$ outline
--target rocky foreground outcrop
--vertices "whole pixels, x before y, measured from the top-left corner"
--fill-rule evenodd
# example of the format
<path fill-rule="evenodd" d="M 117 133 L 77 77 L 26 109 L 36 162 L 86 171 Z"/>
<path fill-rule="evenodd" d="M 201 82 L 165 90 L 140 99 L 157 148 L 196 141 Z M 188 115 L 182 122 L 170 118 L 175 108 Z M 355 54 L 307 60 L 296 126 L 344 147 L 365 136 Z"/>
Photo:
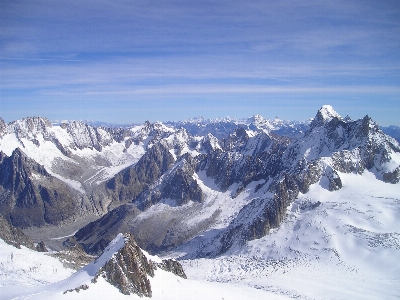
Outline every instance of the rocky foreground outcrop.
<path fill-rule="evenodd" d="M 158 268 L 172 273 L 183 278 L 186 278 L 185 272 L 179 262 L 172 260 L 162 260 L 162 262 L 155 262 L 148 258 L 137 244 L 133 236 L 129 234 L 124 234 L 123 237 L 124 241 L 124 245 L 115 253 L 111 257 L 97 273 L 94 282 L 95 282 L 100 275 L 108 282 L 119 289 L 121 293 L 128 295 L 131 294 L 148 297 L 152 297 L 152 291 L 149 277 L 155 277 L 155 270 Z M 110 245 L 105 251 L 105 252 L 110 251 Z M 103 256 L 102 254 L 99 259 Z"/>
<path fill-rule="evenodd" d="M 43 241 L 40 241 L 35 247 L 35 244 L 31 238 L 23 233 L 23 231 L 15 227 L 11 224 L 0 214 L 0 239 L 1 239 L 8 244 L 13 246 L 19 249 L 23 246 L 32 250 L 35 250 L 39 252 L 48 252 L 48 251 Z"/>
<path fill-rule="evenodd" d="M 30 249 L 35 250 L 36 250 L 34 243 L 31 238 L 27 236 L 18 228 L 16 228 L 9 223 L 1 214 L 0 216 L 0 238 L 8 244 L 9 244 L 18 248 L 21 248 L 21 246 L 24 246 Z"/>

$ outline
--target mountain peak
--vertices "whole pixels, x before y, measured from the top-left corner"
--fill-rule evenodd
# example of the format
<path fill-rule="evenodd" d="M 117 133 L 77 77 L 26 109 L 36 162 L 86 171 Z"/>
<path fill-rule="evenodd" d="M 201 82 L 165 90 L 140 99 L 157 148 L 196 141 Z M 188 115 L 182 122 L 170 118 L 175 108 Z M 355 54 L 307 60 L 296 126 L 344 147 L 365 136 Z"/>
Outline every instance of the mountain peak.
<path fill-rule="evenodd" d="M 310 126 L 312 128 L 323 125 L 324 124 L 335 118 L 341 120 L 342 118 L 333 108 L 331 105 L 323 105 L 318 111 Z"/>
<path fill-rule="evenodd" d="M 329 120 L 336 117 L 337 118 L 341 118 L 341 116 L 335 111 L 331 105 L 323 105 L 318 112 L 324 119 L 325 120 Z"/>

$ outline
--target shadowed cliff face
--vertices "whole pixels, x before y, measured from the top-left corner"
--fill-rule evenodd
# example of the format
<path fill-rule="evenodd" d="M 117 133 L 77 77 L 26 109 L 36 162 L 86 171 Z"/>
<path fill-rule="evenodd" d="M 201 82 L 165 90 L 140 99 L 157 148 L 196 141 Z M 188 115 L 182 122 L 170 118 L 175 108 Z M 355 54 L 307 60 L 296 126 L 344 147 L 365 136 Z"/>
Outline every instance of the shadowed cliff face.
<path fill-rule="evenodd" d="M 34 246 L 34 242 L 19 229 L 12 226 L 1 214 L 0 217 L 0 238 L 5 241 L 5 242 L 18 248 L 21 248 L 21 245 L 36 251 L 36 247 Z"/>
<path fill-rule="evenodd" d="M 13 225 L 18 227 L 41 226 L 47 224 L 58 225 L 62 222 L 74 216 L 78 206 L 76 194 L 66 184 L 50 175 L 43 167 L 25 155 L 18 147 L 9 158 L 4 153 L 0 153 L 0 208 L 3 214 Z"/>
<path fill-rule="evenodd" d="M 124 202 L 133 200 L 151 184 L 158 179 L 169 169 L 174 162 L 174 159 L 170 152 L 161 144 L 157 144 L 148 150 L 138 162 L 135 166 L 125 169 L 110 180 L 106 184 L 107 191 L 111 198 L 116 202 Z"/>

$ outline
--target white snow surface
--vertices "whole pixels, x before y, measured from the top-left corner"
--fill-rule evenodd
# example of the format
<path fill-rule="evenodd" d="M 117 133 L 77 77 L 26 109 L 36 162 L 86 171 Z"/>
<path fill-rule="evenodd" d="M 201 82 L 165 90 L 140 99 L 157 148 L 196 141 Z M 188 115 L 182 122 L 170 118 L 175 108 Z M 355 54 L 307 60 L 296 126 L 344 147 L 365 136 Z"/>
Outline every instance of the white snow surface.
<path fill-rule="evenodd" d="M 325 121 L 328 121 L 335 117 L 341 119 L 341 117 L 334 109 L 331 105 L 323 105 L 319 111 L 320 112 L 322 116 Z"/>
<path fill-rule="evenodd" d="M 5 290 L 19 290 L 19 287 L 30 287 L 45 284 L 61 280 L 73 274 L 74 270 L 70 269 L 65 269 L 62 264 L 58 259 L 49 256 L 44 253 L 40 253 L 27 248 L 23 246 L 19 249 L 6 243 L 0 239 L 0 298 L 5 300 Z"/>
<path fill-rule="evenodd" d="M 200 259 L 181 261 L 189 278 L 221 282 L 239 283 L 292 298 L 308 299 L 400 299 L 400 201 L 400 186 L 387 184 L 375 179 L 375 175 L 369 172 L 364 172 L 363 176 L 351 174 L 340 174 L 344 186 L 340 191 L 330 192 L 324 187 L 324 180 L 312 186 L 308 193 L 300 195 L 289 208 L 284 223 L 265 237 L 249 242 L 243 249 L 235 249 L 216 259 Z"/>
<path fill-rule="evenodd" d="M 1 277 L 0 295 L 2 299 L 120 299 L 144 299 L 136 295 L 123 295 L 113 286 L 100 276 L 95 284 L 91 282 L 95 275 L 100 269 L 124 244 L 124 236 L 120 233 L 109 245 L 100 257 L 79 271 L 62 280 L 58 281 L 60 277 L 70 275 L 70 270 L 63 270 L 58 274 L 54 266 L 60 267 L 61 263 L 50 257 L 44 261 L 45 254 L 24 249 L 19 250 L 0 241 Z M 230 284 L 184 279 L 169 272 L 157 269 L 154 277 L 150 279 L 153 294 L 151 299 L 159 300 L 216 299 L 255 299 L 259 298 L 278 299 L 288 299 L 279 295 L 249 287 L 236 284 Z M 29 272 L 34 275 L 19 276 L 24 270 L 22 265 L 15 265 L 23 258 L 24 263 L 29 262 L 30 258 L 36 256 L 41 257 L 39 265 L 41 269 Z M 46 284 L 48 278 L 52 279 L 53 283 L 33 286 L 28 286 L 26 281 L 36 274 Z M 64 292 L 81 286 L 86 284 L 90 288 L 86 290 Z M 161 262 L 159 258 L 144 252 L 152 261 Z M 49 276 L 51 271 L 58 276 Z M 3 255 L 9 251 L 14 255 Z M 13 264 L 12 268 L 7 266 Z M 19 251 L 23 251 L 20 255 Z"/>

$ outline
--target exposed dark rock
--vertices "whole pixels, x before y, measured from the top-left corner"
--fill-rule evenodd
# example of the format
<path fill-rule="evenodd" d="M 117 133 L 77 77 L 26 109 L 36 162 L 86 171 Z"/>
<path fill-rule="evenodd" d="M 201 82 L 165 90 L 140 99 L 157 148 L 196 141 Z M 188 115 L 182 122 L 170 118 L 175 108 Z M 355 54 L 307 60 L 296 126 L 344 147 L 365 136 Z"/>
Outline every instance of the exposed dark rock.
<path fill-rule="evenodd" d="M 89 286 L 85 284 L 86 285 L 82 285 L 74 289 L 70 289 L 66 291 L 63 292 L 63 294 L 65 294 L 69 292 L 74 292 L 74 291 L 78 293 L 82 290 L 86 290 L 89 289 Z"/>
<path fill-rule="evenodd" d="M 120 292 L 127 295 L 132 294 L 136 294 L 142 297 L 142 296 L 151 297 L 152 293 L 150 282 L 148 276 L 154 277 L 154 268 L 152 263 L 147 258 L 136 243 L 133 237 L 128 234 L 124 236 L 125 238 L 125 244 L 99 271 L 97 275 L 104 277 L 106 281 L 118 288 Z"/>
<path fill-rule="evenodd" d="M 220 187 L 221 191 L 225 191 L 234 183 L 238 183 L 243 182 L 244 187 L 250 182 L 276 175 L 279 170 L 279 157 L 290 141 L 285 138 L 272 137 L 264 133 L 260 133 L 253 137 L 249 137 L 243 128 L 239 128 L 235 133 L 231 135 L 224 142 L 224 150 L 216 149 L 210 153 L 199 157 L 198 169 L 206 171 L 207 176 L 213 178 L 216 184 Z"/>
<path fill-rule="evenodd" d="M 174 158 L 167 148 L 161 144 L 156 144 L 148 150 L 138 162 L 137 164 L 122 171 L 106 183 L 106 188 L 112 199 L 116 202 L 127 202 L 134 199 L 151 184 L 161 177 L 170 167 L 174 162 Z"/>
<path fill-rule="evenodd" d="M 195 163 L 193 159 L 190 155 L 186 155 L 180 159 L 172 170 L 168 171 L 162 178 L 161 182 L 157 183 L 155 187 L 152 187 L 148 190 L 144 192 L 134 201 L 137 205 L 139 209 L 144 210 L 156 203 L 164 199 L 168 199 L 170 205 L 179 206 L 183 205 L 191 201 L 198 202 L 202 202 L 204 197 L 201 189 L 198 185 L 196 180 L 193 179 L 193 175 L 195 171 L 194 167 Z"/>
<path fill-rule="evenodd" d="M 66 184 L 50 175 L 45 168 L 26 156 L 18 147 L 13 152 L 11 156 L 7 157 L 4 153 L 0 153 L 0 210 L 5 217 L 15 226 L 24 228 L 32 226 L 41 226 L 47 224 L 57 225 L 75 215 L 77 206 L 77 197 Z"/>
<path fill-rule="evenodd" d="M 392 172 L 388 172 L 383 174 L 383 181 L 394 184 L 396 184 L 400 182 L 400 166 L 399 166 Z"/>
<path fill-rule="evenodd" d="M 303 211 L 308 211 L 313 210 L 317 207 L 321 205 L 321 202 L 320 201 L 314 202 L 307 201 L 303 202 L 300 206 L 300 209 Z"/>
<path fill-rule="evenodd" d="M 165 271 L 170 272 L 185 279 L 187 279 L 187 277 L 184 271 L 182 266 L 178 261 L 170 259 L 165 259 L 167 260 L 162 260 L 162 263 L 157 263 L 153 262 L 153 265 Z"/>
<path fill-rule="evenodd" d="M 107 281 L 119 289 L 121 293 L 128 295 L 135 294 L 140 296 L 151 297 L 152 293 L 151 285 L 148 276 L 153 277 L 155 275 L 154 271 L 158 268 L 172 273 L 183 278 L 187 277 L 180 263 L 172 259 L 164 260 L 160 263 L 156 263 L 148 259 L 136 242 L 133 236 L 129 234 L 123 234 L 124 245 L 117 253 L 113 254 L 111 258 L 97 273 L 93 281 L 96 282 L 98 277 L 101 276 Z"/>
<path fill-rule="evenodd" d="M 325 173 L 329 181 L 328 191 L 333 191 L 340 190 L 343 186 L 342 182 L 340 177 L 336 171 L 330 168 L 325 172 Z"/>
<path fill-rule="evenodd" d="M 18 228 L 16 228 L 9 223 L 1 214 L 0 217 L 0 238 L 6 242 L 6 243 L 14 246 L 20 249 L 22 245 L 30 249 L 35 250 L 36 250 L 34 243 L 31 238 L 27 236 Z"/>
<path fill-rule="evenodd" d="M 6 129 L 6 125 L 7 126 L 2 118 L 0 118 L 0 137 L 2 137 L 5 133 Z"/>
<path fill-rule="evenodd" d="M 129 204 L 124 204 L 106 214 L 99 219 L 88 224 L 76 232 L 73 243 L 79 243 L 84 249 L 88 253 L 95 255 L 97 255 L 102 252 L 105 248 L 119 232 L 130 232 L 131 229 L 127 221 L 133 218 L 141 212 L 133 205 Z"/>
<path fill-rule="evenodd" d="M 220 243 L 221 247 L 214 253 L 210 253 L 211 256 L 223 253 L 235 245 L 242 246 L 247 241 L 257 239 L 267 235 L 272 228 L 277 228 L 283 220 L 286 214 L 286 210 L 289 205 L 297 196 L 299 192 L 299 188 L 295 180 L 290 175 L 285 175 L 283 179 L 275 184 L 271 189 L 274 191 L 274 198 L 254 198 L 249 204 L 242 208 L 236 217 L 220 235 Z"/>
<path fill-rule="evenodd" d="M 36 246 L 36 250 L 39 252 L 48 252 L 48 251 L 43 241 L 40 241 Z"/>

